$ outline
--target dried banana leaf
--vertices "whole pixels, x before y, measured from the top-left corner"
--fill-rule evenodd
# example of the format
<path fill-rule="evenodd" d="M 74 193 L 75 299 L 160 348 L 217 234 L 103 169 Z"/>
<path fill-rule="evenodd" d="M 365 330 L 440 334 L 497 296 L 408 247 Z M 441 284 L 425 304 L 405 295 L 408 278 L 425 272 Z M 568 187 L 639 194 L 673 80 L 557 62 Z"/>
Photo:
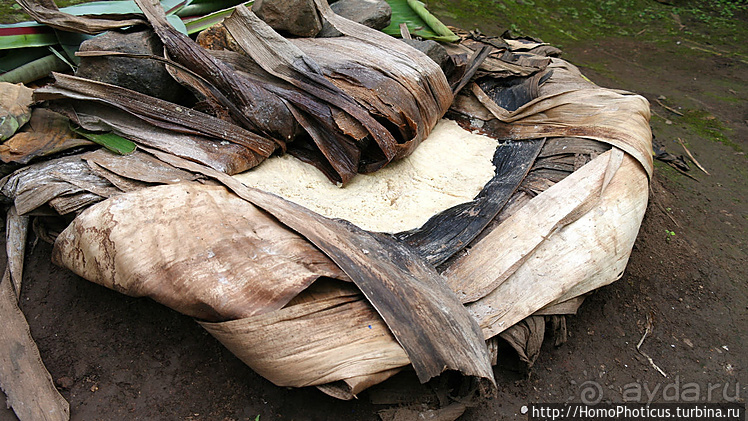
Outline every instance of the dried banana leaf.
<path fill-rule="evenodd" d="M 5 82 L 0 82 L 0 141 L 4 141 L 9 138 L 31 118 L 32 90 L 20 84 L 13 84 Z"/>
<path fill-rule="evenodd" d="M 35 90 L 35 98 L 39 100 L 54 99 L 61 97 L 101 102 L 118 108 L 141 118 L 155 125 L 178 132 L 200 134 L 235 143 L 246 147 L 261 157 L 267 157 L 274 151 L 274 145 L 269 140 L 225 121 L 197 111 L 120 87 L 64 74 L 54 73 L 55 84 Z"/>
<path fill-rule="evenodd" d="M 110 172 L 128 180 L 142 182 L 152 184 L 173 184 L 198 180 L 201 178 L 190 172 L 179 169 L 154 158 L 149 154 L 143 152 L 137 151 L 130 155 L 126 156 L 121 156 L 113 154 L 104 150 L 98 150 L 96 151 L 87 153 L 81 156 L 89 165 L 92 163 Z"/>
<path fill-rule="evenodd" d="M 237 6 L 233 15 L 225 20 L 224 24 L 238 45 L 266 71 L 302 91 L 295 95 L 284 94 L 284 98 L 304 113 L 297 113 L 296 118 L 313 139 L 320 151 L 338 175 L 337 179 L 343 183 L 348 182 L 358 171 L 362 152 L 353 141 L 340 136 L 335 136 L 336 129 L 332 115 L 336 108 L 348 114 L 364 127 L 379 148 L 379 154 L 384 156 L 379 161 L 380 166 L 394 159 L 396 140 L 391 133 L 352 97 L 324 78 L 318 64 L 294 45 L 282 37 L 244 6 Z"/>
<path fill-rule="evenodd" d="M 539 355 L 546 328 L 545 318 L 541 316 L 531 316 L 514 325 L 500 334 L 500 337 L 506 341 L 517 353 L 521 362 L 525 364 L 525 368 L 529 370 L 533 365 Z"/>
<path fill-rule="evenodd" d="M 211 187 L 193 183 L 183 183 L 174 185 L 149 188 L 98 204 L 85 211 L 56 239 L 53 262 L 72 269 L 82 277 L 130 296 L 147 296 L 184 314 L 206 321 L 232 320 L 278 310 L 319 277 L 348 278 L 332 262 L 300 236 L 279 225 L 268 215 L 221 187 Z"/>
<path fill-rule="evenodd" d="M 413 69 L 419 77 L 406 79 L 401 83 L 419 83 L 431 94 L 430 98 L 417 97 L 416 100 L 421 102 L 426 122 L 431 122 L 432 126 L 446 111 L 452 103 L 452 97 L 451 90 L 444 74 L 436 63 L 423 53 L 379 31 L 364 26 L 335 14 L 325 0 L 314 0 L 321 15 L 339 31 L 345 35 L 352 37 L 364 43 L 380 46 L 391 54 L 393 61 L 402 63 Z"/>
<path fill-rule="evenodd" d="M 324 384 L 382 373 L 388 373 L 410 363 L 408 357 L 377 313 L 354 286 L 318 282 L 302 293 L 301 302 L 289 305 L 281 310 L 247 318 L 219 323 L 200 323 L 206 329 L 253 369 L 277 385 L 298 387 Z M 349 393 L 355 394 L 359 391 L 352 386 Z M 299 332 L 303 332 L 304 340 L 299 340 Z M 303 300 L 307 296 L 314 296 L 313 300 Z"/>
<path fill-rule="evenodd" d="M 279 35 L 268 25 L 243 5 L 239 5 L 231 16 L 224 21 L 225 26 L 239 46 L 261 67 L 267 72 L 316 97 L 321 101 L 338 107 L 360 121 L 382 148 L 386 156 L 390 154 L 388 146 L 394 142 L 391 134 L 351 97 L 324 78 L 319 65 L 292 43 Z"/>
<path fill-rule="evenodd" d="M 577 311 L 586 298 L 586 295 L 582 295 L 566 300 L 552 303 L 533 313 L 533 315 L 543 315 L 547 316 L 554 315 L 572 315 L 577 314 Z"/>
<path fill-rule="evenodd" d="M 493 78 L 502 78 L 515 76 L 520 77 L 524 77 L 532 75 L 547 68 L 551 60 L 547 58 L 539 58 L 533 61 L 521 60 L 521 56 L 510 54 L 506 54 L 506 50 L 495 50 L 484 60 L 477 72 L 477 77 L 489 76 Z M 486 44 L 475 42 L 466 42 L 464 41 L 459 44 L 446 44 L 445 47 L 450 55 L 471 55 Z"/>
<path fill-rule="evenodd" d="M 7 210 L 6 225 L 6 251 L 7 263 L 6 268 L 9 272 L 10 280 L 14 290 L 16 297 L 20 297 L 26 244 L 29 222 L 29 216 L 19 215 L 14 206 L 12 206 Z"/>
<path fill-rule="evenodd" d="M 264 134 L 273 140 L 266 139 L 270 145 L 284 147 L 285 143 L 291 140 L 296 128 L 288 110 L 284 103 L 275 95 L 269 92 L 266 87 L 250 79 L 238 76 L 232 68 L 214 57 L 187 36 L 176 30 L 167 20 L 163 10 L 155 0 L 135 0 L 163 43 L 171 59 L 187 68 L 198 77 L 186 76 L 184 72 L 178 73 L 181 82 L 186 83 L 194 90 L 201 93 L 216 107 L 220 107 L 245 129 Z"/>
<path fill-rule="evenodd" d="M 635 157 L 651 177 L 653 169 L 651 143 L 651 133 L 648 125 L 649 117 L 649 109 L 647 101 L 641 96 L 624 92 L 598 88 L 578 89 L 548 94 L 526 104 L 515 111 L 508 111 L 492 101 L 478 85 L 472 84 L 472 93 L 500 123 L 494 127 L 499 136 L 515 139 L 529 139 L 547 136 L 558 137 L 566 137 L 571 136 L 597 140 L 617 147 Z"/>
<path fill-rule="evenodd" d="M 124 192 L 136 191 L 149 186 L 149 184 L 141 181 L 129 179 L 121 176 L 99 165 L 94 161 L 87 159 L 86 161 L 94 174 L 106 179 L 114 186 Z"/>
<path fill-rule="evenodd" d="M 466 306 L 478 320 L 487 338 L 499 333 L 545 306 L 570 299 L 612 282 L 621 276 L 630 253 L 646 206 L 647 190 L 647 175 L 636 160 L 620 151 L 613 150 L 602 155 L 531 200 L 473 246 L 469 255 L 463 256 L 447 269 L 446 277 L 465 302 L 475 301 Z M 615 154 L 623 155 L 619 165 Z M 466 283 L 465 279 L 473 279 L 475 283 Z"/>
<path fill-rule="evenodd" d="M 497 254 L 495 248 L 491 255 L 486 248 L 490 242 L 484 240 L 475 245 L 471 250 L 472 258 L 464 258 L 450 267 L 444 274 L 451 280 L 450 285 L 460 296 L 464 304 L 479 300 L 503 282 L 521 265 L 529 258 L 536 247 L 557 230 L 577 219 L 596 204 L 603 190 L 603 181 L 612 153 L 608 152 L 565 179 L 566 185 L 575 185 L 579 193 L 573 195 L 559 183 L 547 190 L 542 196 L 558 201 L 554 207 L 538 208 L 538 203 L 542 201 L 535 198 L 501 225 L 511 225 L 533 227 L 517 233 L 510 230 L 494 230 L 494 237 L 498 237 L 501 231 L 506 237 L 499 240 L 506 244 L 512 240 L 522 247 L 513 247 L 503 246 Z"/>
<path fill-rule="evenodd" d="M 186 133 L 165 129 L 148 123 L 135 116 L 122 112 L 116 108 L 88 101 L 75 101 L 61 104 L 59 110 L 84 128 L 97 131 L 111 131 L 136 143 L 161 150 L 184 158 L 201 162 L 217 170 L 230 174 L 234 174 L 245 171 L 257 165 L 257 155 L 244 146 L 226 141 L 218 141 L 214 138 L 198 134 Z"/>
<path fill-rule="evenodd" d="M 60 215 L 64 215 L 80 211 L 107 198 L 81 189 L 79 189 L 71 193 L 65 193 L 58 195 L 49 201 L 49 206 Z"/>
<path fill-rule="evenodd" d="M 400 159 L 410 154 L 430 132 L 436 122 L 432 120 L 435 114 L 426 114 L 427 107 L 422 103 L 432 95 L 426 86 L 420 84 L 411 77 L 412 67 L 395 65 L 391 54 L 379 46 L 372 45 L 351 37 L 335 37 L 337 38 L 299 39 L 291 41 L 318 64 L 323 75 L 337 87 L 354 98 L 373 115 L 383 117 L 398 129 L 393 135 L 400 141 L 394 145 L 395 153 L 393 159 Z"/>
<path fill-rule="evenodd" d="M 65 31 L 78 32 L 88 34 L 97 34 L 112 29 L 129 27 L 130 26 L 142 25 L 144 21 L 141 16 L 134 13 L 77 16 L 65 13 L 60 11 L 53 0 L 16 0 L 21 7 L 36 21 L 47 25 L 51 27 Z"/>
<path fill-rule="evenodd" d="M 69 420 L 69 405 L 57 390 L 50 375 L 42 363 L 38 349 L 31 336 L 28 324 L 18 305 L 28 222 L 28 217 L 19 216 L 12 206 L 8 213 L 8 229 L 6 235 L 7 263 L 4 275 L 0 281 L 0 319 L 3 323 L 3 339 L 0 343 L 0 387 L 8 396 L 7 404 L 21 421 L 33 421 L 37 420 L 54 421 Z"/>
<path fill-rule="evenodd" d="M 154 151 L 157 157 L 177 167 L 204 174 L 219 181 L 241 197 L 270 213 L 284 224 L 302 235 L 325 253 L 352 279 L 381 316 L 406 352 L 420 380 L 424 382 L 448 369 L 459 371 L 466 375 L 494 380 L 485 345 L 474 321 L 459 303 L 440 275 L 406 247 L 384 236 L 366 232 L 348 223 L 325 218 L 293 203 L 255 189 L 248 188 L 232 177 L 192 162 Z"/>
<path fill-rule="evenodd" d="M 226 43 L 240 48 L 251 57 L 266 71 L 298 89 L 294 95 L 287 91 L 274 90 L 298 109 L 297 119 L 305 128 L 316 144 L 319 154 L 309 153 L 303 154 L 303 148 L 294 148 L 296 153 L 311 161 L 323 156 L 337 174 L 339 181 L 348 181 L 356 171 L 367 172 L 375 171 L 392 160 L 407 156 L 428 134 L 451 102 L 451 93 L 442 71 L 435 63 L 416 50 L 392 38 L 337 16 L 331 17 L 349 37 L 330 39 L 298 39 L 290 42 L 282 38 L 245 8 L 238 7 L 235 14 L 224 22 L 232 37 Z M 389 132 L 371 116 L 386 119 L 395 130 Z M 373 140 L 370 147 L 360 142 L 362 130 Z M 337 153 L 347 153 L 343 162 L 337 162 Z M 320 3 L 317 8 L 324 14 L 328 5 Z M 347 140 L 336 135 L 336 131 L 352 136 Z"/>
<path fill-rule="evenodd" d="M 17 133 L 0 146 L 0 158 L 4 163 L 13 162 L 25 164 L 35 158 L 54 154 L 63 151 L 84 146 L 93 146 L 92 142 L 84 139 L 80 139 L 70 127 L 69 120 L 63 116 L 46 109 L 39 108 L 34 110 L 30 120 L 21 132 Z"/>
<path fill-rule="evenodd" d="M 70 156 L 24 167 L 7 176 L 0 181 L 0 193 L 13 200 L 19 214 L 24 215 L 57 198 L 82 193 L 93 193 L 95 196 L 86 195 L 80 205 L 89 205 L 101 200 L 106 196 L 119 193 L 107 180 L 92 173 L 80 156 Z M 66 205 L 60 207 L 64 214 L 77 209 L 75 206 L 71 207 Z M 97 193 L 102 193 L 100 197 Z"/>
<path fill-rule="evenodd" d="M 470 202 L 453 207 L 432 217 L 420 228 L 394 235 L 396 239 L 408 245 L 425 260 L 434 266 L 440 265 L 476 238 L 496 216 L 505 205 L 529 171 L 531 163 L 544 145 L 542 140 L 520 142 L 511 142 L 500 145 L 497 149 L 493 161 L 496 168 L 495 176 L 487 183 L 476 198 Z"/>
<path fill-rule="evenodd" d="M 275 148 L 274 142 L 233 124 L 194 110 L 116 86 L 75 77 L 55 73 L 56 83 L 36 90 L 35 95 L 37 99 L 54 100 L 64 98 L 105 104 L 122 110 L 157 127 L 178 133 L 196 136 L 191 143 L 195 152 L 195 143 L 199 143 L 200 138 L 216 139 L 212 146 L 218 151 L 222 142 L 232 143 L 248 150 L 242 154 L 246 162 L 242 165 L 245 169 L 256 165 L 272 153 Z M 164 146 L 169 144 L 168 134 L 162 133 L 161 142 L 155 141 L 165 149 L 172 151 L 185 151 L 182 145 L 174 144 L 168 149 Z M 138 131 L 131 120 L 129 130 L 135 142 L 144 141 L 148 135 Z M 216 156 L 206 156 L 206 147 L 202 146 L 202 154 L 189 156 L 190 159 L 210 158 L 202 161 L 208 165 L 215 164 Z M 125 123 L 119 126 L 121 135 L 127 137 Z M 114 130 L 116 122 L 109 127 Z M 105 113 L 106 109 L 102 108 L 101 113 Z"/>

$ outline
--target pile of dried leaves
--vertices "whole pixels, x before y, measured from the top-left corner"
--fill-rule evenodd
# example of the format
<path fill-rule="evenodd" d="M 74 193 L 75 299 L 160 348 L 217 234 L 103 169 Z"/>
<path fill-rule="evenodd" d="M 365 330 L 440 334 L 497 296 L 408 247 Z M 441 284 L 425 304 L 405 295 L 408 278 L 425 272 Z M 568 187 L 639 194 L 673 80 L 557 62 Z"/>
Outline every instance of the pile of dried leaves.
<path fill-rule="evenodd" d="M 589 292 L 621 277 L 646 206 L 648 178 L 653 168 L 648 103 L 640 96 L 593 86 L 570 63 L 551 57 L 557 50 L 536 41 L 493 38 L 458 31 L 460 42 L 446 45 L 448 59 L 442 66 L 402 41 L 335 15 L 324 0 L 314 0 L 319 14 L 345 37 L 285 39 L 243 5 L 212 29 L 208 50 L 172 26 L 162 6 L 151 0 L 135 0 L 143 14 L 99 18 L 66 16 L 49 1 L 21 1 L 38 21 L 67 31 L 94 32 L 147 23 L 164 45 L 164 56 L 88 51 L 85 56 L 117 55 L 163 62 L 173 78 L 189 89 L 195 99 L 191 104 L 170 102 L 113 85 L 55 72 L 54 82 L 33 91 L 18 85 L 2 84 L 2 160 L 17 168 L 0 181 L 0 191 L 8 200 L 7 246 L 9 263 L 0 290 L 0 318 L 11 326 L 0 350 L 0 382 L 20 419 L 66 419 L 69 409 L 48 378 L 18 307 L 26 233 L 31 222 L 42 237 L 54 242 L 53 260 L 89 280 L 133 296 L 147 296 L 193 318 L 256 371 L 280 386 L 313 386 L 344 400 L 410 366 L 423 383 L 449 369 L 480 380 L 480 390 L 491 390 L 499 340 L 508 341 L 529 368 L 536 359 L 549 321 L 558 344 L 565 341 L 565 314 L 573 314 Z M 464 127 L 501 140 L 494 157 L 495 175 L 474 200 L 440 213 L 416 230 L 392 234 L 368 232 L 342 220 L 329 219 L 271 194 L 246 186 L 231 175 L 251 169 L 274 153 L 287 152 L 319 168 L 331 181 L 345 185 L 358 173 L 370 173 L 413 152 L 445 114 Z M 42 222 L 58 215 L 67 228 L 57 233 Z"/>

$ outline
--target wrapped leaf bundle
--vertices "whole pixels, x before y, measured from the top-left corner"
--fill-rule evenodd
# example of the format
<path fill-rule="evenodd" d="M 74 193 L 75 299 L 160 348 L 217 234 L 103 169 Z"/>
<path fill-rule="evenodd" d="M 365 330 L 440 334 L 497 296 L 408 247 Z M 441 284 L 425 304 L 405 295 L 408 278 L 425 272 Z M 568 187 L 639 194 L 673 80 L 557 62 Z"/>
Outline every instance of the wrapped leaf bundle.
<path fill-rule="evenodd" d="M 123 158 L 101 151 L 61 158 L 23 168 L 0 181 L 2 192 L 23 215 L 48 204 L 61 213 L 78 214 L 55 242 L 54 260 L 85 278 L 130 295 L 147 296 L 191 316 L 257 372 L 281 386 L 313 386 L 344 400 L 411 365 L 422 382 L 451 369 L 491 384 L 499 338 L 509 342 L 528 366 L 537 356 L 547 320 L 556 327 L 581 304 L 585 294 L 621 277 L 645 210 L 652 167 L 648 103 L 638 95 L 596 87 L 583 79 L 576 68 L 562 60 L 532 55 L 513 56 L 511 46 L 499 54 L 493 51 L 471 84 L 453 100 L 442 71 L 426 76 L 416 69 L 426 57 L 411 56 L 407 46 L 393 47 L 390 59 L 409 66 L 387 67 L 374 58 L 356 56 L 354 50 L 381 57 L 371 43 L 357 38 L 350 23 L 329 15 L 325 4 L 317 2 L 323 16 L 349 37 L 333 40 L 284 40 L 264 27 L 249 11 L 240 9 L 225 26 L 247 55 L 179 49 L 191 42 L 172 32 L 148 0 L 137 0 L 177 64 L 170 64 L 178 79 L 192 82 L 216 115 L 188 110 L 192 122 L 178 117 L 177 104 L 149 102 L 136 94 L 68 76 L 57 76 L 57 85 L 37 91 L 40 98 L 67 99 L 56 104 L 85 127 L 108 127 L 138 142 L 139 150 Z M 299 205 L 243 184 L 227 174 L 266 158 L 278 147 L 285 147 L 321 167 L 335 180 L 346 181 L 356 172 L 372 170 L 413 151 L 449 106 L 448 116 L 467 129 L 487 134 L 500 141 L 492 160 L 496 172 L 476 198 L 436 215 L 418 229 L 390 235 L 366 231 L 345 221 L 323 217 Z M 261 86 L 306 134 L 265 125 L 238 98 L 234 109 L 225 105 L 224 86 Z M 216 138 L 247 150 L 243 165 L 207 153 Z M 486 51 L 480 40 L 459 45 L 460 54 L 476 55 Z M 397 96 L 387 96 L 368 83 L 391 87 Z M 502 78 L 518 73 L 527 77 L 510 83 Z M 136 127 L 141 118 L 156 137 Z M 210 79 L 212 68 L 227 72 Z M 342 54 L 326 54 L 326 49 L 337 48 Z M 21 277 L 17 268 L 7 282 Z"/>

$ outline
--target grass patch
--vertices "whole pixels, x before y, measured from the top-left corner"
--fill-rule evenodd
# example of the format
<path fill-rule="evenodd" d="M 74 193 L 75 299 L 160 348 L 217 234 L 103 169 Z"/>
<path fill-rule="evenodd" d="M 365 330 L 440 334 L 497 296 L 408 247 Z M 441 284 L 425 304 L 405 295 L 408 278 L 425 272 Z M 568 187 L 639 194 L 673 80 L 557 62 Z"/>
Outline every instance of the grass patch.
<path fill-rule="evenodd" d="M 12 1 L 6 2 L 0 2 L 0 23 L 15 23 L 23 21 L 29 20 L 28 16 L 21 8 L 18 4 Z"/>
<path fill-rule="evenodd" d="M 655 174 L 664 178 L 681 186 L 681 182 L 687 177 L 682 174 L 667 164 L 661 161 L 655 160 L 654 161 Z"/>
<path fill-rule="evenodd" d="M 745 102 L 745 99 L 740 98 L 734 95 L 722 95 L 712 92 L 705 92 L 704 95 L 722 102 L 734 104 L 740 104 Z"/>
<path fill-rule="evenodd" d="M 712 141 L 721 143 L 731 148 L 737 152 L 741 152 L 742 148 L 737 144 L 729 139 L 732 130 L 723 123 L 717 118 L 708 112 L 699 110 L 687 110 L 682 117 L 677 118 L 677 122 L 684 124 L 698 136 Z"/>
<path fill-rule="evenodd" d="M 472 24 L 487 33 L 495 33 L 507 28 L 516 34 L 535 36 L 560 47 L 579 41 L 609 37 L 636 37 L 644 41 L 654 42 L 678 36 L 688 38 L 701 44 L 712 45 L 716 43 L 739 44 L 741 51 L 729 51 L 734 55 L 746 57 L 748 49 L 744 42 L 748 37 L 748 26 L 744 23 L 748 15 L 748 3 L 735 0 L 719 0 L 707 2 L 693 0 L 674 6 L 648 0 L 605 0 L 594 2 L 576 2 L 562 0 L 428 0 L 427 5 L 439 16 L 454 20 L 460 24 Z"/>

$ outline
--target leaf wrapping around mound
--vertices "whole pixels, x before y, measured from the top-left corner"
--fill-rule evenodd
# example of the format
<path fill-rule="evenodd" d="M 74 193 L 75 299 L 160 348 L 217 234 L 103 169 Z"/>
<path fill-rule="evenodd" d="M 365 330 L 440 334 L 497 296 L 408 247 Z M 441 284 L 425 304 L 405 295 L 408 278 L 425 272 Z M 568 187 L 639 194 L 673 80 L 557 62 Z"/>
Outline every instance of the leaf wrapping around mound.
<path fill-rule="evenodd" d="M 22 273 L 11 273 L 11 267 L 15 265 L 17 259 L 23 260 L 23 254 L 13 248 L 21 242 L 26 243 L 26 227 L 17 239 L 10 236 L 16 230 L 12 229 L 8 231 L 8 264 L 0 283 L 0 319 L 3 323 L 3 339 L 0 343 L 0 386 L 7 395 L 7 405 L 12 408 L 20 420 L 65 421 L 69 419 L 69 405 L 56 388 L 49 373 L 43 365 L 39 351 L 32 338 L 27 320 L 18 305 L 19 297 L 13 286 L 13 276 L 21 277 Z M 16 212 L 12 209 L 8 214 L 8 226 L 18 225 Z"/>
<path fill-rule="evenodd" d="M 284 103 L 261 84 L 251 79 L 239 77 L 233 69 L 210 54 L 185 35 L 177 31 L 169 24 L 163 11 L 154 0 L 136 0 L 137 5 L 142 9 L 151 25 L 169 53 L 171 59 L 188 68 L 201 78 L 182 78 L 180 81 L 191 86 L 202 94 L 216 107 L 220 107 L 235 121 L 248 130 L 264 134 L 275 141 L 277 145 L 283 148 L 295 131 L 291 115 Z"/>
<path fill-rule="evenodd" d="M 347 278 L 339 268 L 302 237 L 279 224 L 270 216 L 220 186 L 206 187 L 195 182 L 142 190 L 104 202 L 85 211 L 56 240 L 53 259 L 57 264 L 66 266 L 84 278 L 131 296 L 147 296 L 184 314 L 206 321 L 221 321 L 248 317 L 280 309 L 319 277 Z"/>
<path fill-rule="evenodd" d="M 271 194 L 247 187 L 234 178 L 200 165 L 155 151 L 156 157 L 177 167 L 203 174 L 219 181 L 239 196 L 270 213 L 287 226 L 302 235 L 320 249 L 350 277 L 382 317 L 407 354 L 420 380 L 424 382 L 448 369 L 457 370 L 464 374 L 494 381 L 487 350 L 480 331 L 439 274 L 409 249 L 387 237 L 370 233 L 346 222 L 325 218 L 302 207 Z"/>

